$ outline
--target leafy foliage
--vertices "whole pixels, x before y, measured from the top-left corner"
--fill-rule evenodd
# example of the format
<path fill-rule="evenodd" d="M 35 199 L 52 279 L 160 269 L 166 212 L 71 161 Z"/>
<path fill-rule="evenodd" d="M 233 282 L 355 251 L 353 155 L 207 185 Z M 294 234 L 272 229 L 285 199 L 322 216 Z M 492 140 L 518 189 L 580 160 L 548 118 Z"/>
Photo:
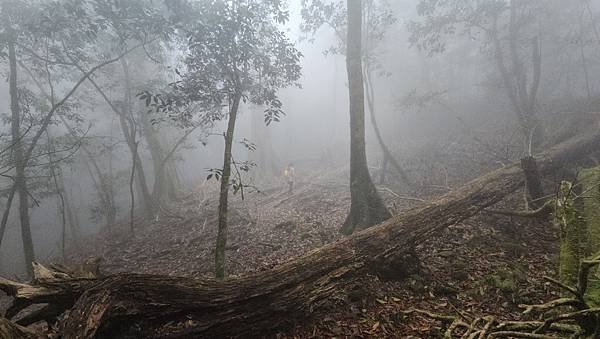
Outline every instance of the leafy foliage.
<path fill-rule="evenodd" d="M 284 113 L 281 102 L 277 95 L 278 89 L 298 84 L 301 73 L 299 62 L 302 55 L 287 37 L 281 26 L 289 19 L 289 13 L 280 0 L 249 0 L 239 1 L 209 0 L 211 1 L 193 2 L 178 1 L 169 5 L 174 12 L 192 12 L 198 14 L 180 24 L 179 31 L 184 36 L 187 43 L 187 53 L 184 61 L 185 69 L 176 71 L 180 79 L 172 84 L 172 90 L 166 94 L 141 93 L 139 97 L 153 110 L 165 113 L 175 120 L 189 120 L 199 114 L 204 115 L 203 121 L 212 121 L 224 119 L 226 115 L 224 108 L 228 107 L 236 94 L 241 95 L 244 101 L 265 106 L 265 120 L 267 124 L 278 121 Z"/>

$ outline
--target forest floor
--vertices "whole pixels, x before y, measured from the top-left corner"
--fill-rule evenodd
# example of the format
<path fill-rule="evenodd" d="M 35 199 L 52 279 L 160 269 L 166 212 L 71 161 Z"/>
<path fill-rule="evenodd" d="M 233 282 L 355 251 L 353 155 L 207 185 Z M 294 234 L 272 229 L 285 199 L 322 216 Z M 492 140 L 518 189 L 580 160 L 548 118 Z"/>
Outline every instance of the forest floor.
<path fill-rule="evenodd" d="M 405 315 L 403 311 L 416 308 L 443 314 L 494 315 L 502 319 L 519 318 L 521 303 L 537 303 L 557 297 L 557 292 L 544 283 L 543 276 L 557 276 L 555 271 L 558 249 L 558 231 L 550 223 L 483 214 L 451 227 L 425 242 L 414 246 L 421 263 L 419 272 L 396 281 L 383 281 L 374 276 L 364 276 L 357 286 L 362 286 L 346 300 L 338 300 L 305 321 L 276 336 L 282 338 L 352 337 L 439 338 L 441 323 L 414 315 Z M 340 239 L 339 229 L 348 211 L 350 199 L 346 172 L 342 169 L 308 174 L 299 177 L 294 193 L 289 194 L 280 178 L 262 192 L 246 192 L 243 202 L 237 194 L 231 203 L 229 236 L 227 250 L 227 270 L 230 276 L 267 269 L 286 260 Z M 111 232 L 107 230 L 89 243 L 77 257 L 92 255 L 103 258 L 102 268 L 104 273 L 131 272 L 197 277 L 212 276 L 216 227 L 216 184 L 206 182 L 165 211 L 158 220 L 148 221 L 136 220 L 134 237 L 128 235 L 128 222 L 116 227 Z M 434 193 L 414 199 L 401 196 L 382 186 L 381 193 L 393 213 L 397 214 L 418 207 L 435 198 Z M 522 192 L 504 203 L 505 207 L 522 208 Z"/>

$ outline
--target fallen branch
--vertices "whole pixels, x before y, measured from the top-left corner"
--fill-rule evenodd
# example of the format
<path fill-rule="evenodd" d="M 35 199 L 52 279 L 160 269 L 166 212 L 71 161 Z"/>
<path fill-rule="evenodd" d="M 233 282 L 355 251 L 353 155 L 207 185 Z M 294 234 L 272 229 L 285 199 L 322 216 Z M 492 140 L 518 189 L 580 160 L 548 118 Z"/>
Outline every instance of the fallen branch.
<path fill-rule="evenodd" d="M 485 209 L 484 212 L 488 213 L 514 217 L 533 218 L 547 217 L 549 215 L 554 212 L 555 208 L 555 202 L 551 200 L 546 202 L 543 206 L 535 210 L 529 211 L 517 211 L 505 209 Z"/>
<path fill-rule="evenodd" d="M 379 187 L 379 190 L 386 192 L 397 198 L 401 200 L 416 201 L 414 202 L 426 203 L 426 201 L 422 199 L 414 197 L 401 196 L 390 189 L 386 187 Z"/>

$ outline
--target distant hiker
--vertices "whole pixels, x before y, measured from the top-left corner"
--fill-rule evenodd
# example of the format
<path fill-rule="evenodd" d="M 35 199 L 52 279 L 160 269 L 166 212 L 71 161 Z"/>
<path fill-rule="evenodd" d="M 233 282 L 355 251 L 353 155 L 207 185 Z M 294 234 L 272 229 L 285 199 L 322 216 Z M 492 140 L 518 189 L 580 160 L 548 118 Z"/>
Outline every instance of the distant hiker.
<path fill-rule="evenodd" d="M 294 183 L 295 175 L 295 170 L 292 163 L 290 163 L 286 168 L 284 171 L 284 176 L 289 186 L 288 193 L 288 194 L 292 194 L 293 192 Z"/>

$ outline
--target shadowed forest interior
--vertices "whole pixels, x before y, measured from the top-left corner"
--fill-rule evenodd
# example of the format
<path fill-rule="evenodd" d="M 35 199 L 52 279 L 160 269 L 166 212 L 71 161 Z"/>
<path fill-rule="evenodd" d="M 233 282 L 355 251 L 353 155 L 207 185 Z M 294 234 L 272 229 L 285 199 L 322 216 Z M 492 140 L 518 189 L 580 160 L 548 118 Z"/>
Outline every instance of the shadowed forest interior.
<path fill-rule="evenodd" d="M 53 338 L 600 338 L 600 55 L 600 0 L 0 0 L 0 339 Z"/>

